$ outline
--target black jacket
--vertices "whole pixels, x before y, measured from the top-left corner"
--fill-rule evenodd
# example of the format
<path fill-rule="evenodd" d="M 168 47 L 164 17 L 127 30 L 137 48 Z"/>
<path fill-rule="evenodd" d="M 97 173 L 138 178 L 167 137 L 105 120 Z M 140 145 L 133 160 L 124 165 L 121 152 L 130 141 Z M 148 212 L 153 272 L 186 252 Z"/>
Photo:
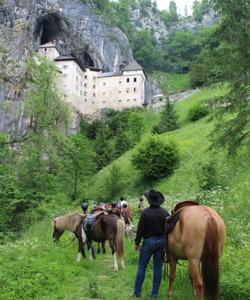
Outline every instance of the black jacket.
<path fill-rule="evenodd" d="M 139 221 L 135 240 L 135 244 L 138 245 L 140 244 L 142 238 L 146 238 L 154 236 L 160 236 L 164 234 L 164 230 L 166 219 L 169 215 L 169 214 L 164 208 L 157 206 L 150 206 L 142 211 Z"/>

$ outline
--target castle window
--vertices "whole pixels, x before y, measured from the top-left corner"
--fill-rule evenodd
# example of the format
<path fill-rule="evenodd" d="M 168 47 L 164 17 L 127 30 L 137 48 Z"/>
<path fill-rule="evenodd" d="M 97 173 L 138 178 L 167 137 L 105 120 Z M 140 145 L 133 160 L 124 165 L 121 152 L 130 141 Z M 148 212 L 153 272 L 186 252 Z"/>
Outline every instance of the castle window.
<path fill-rule="evenodd" d="M 134 92 L 136 92 L 136 88 L 134 88 Z"/>
<path fill-rule="evenodd" d="M 103 92 L 103 96 L 104 95 L 107 93 Z"/>
<path fill-rule="evenodd" d="M 132 99 L 135 101 L 136 101 L 136 98 Z"/>
<path fill-rule="evenodd" d="M 47 48 L 44 48 L 44 51 L 47 52 Z"/>
<path fill-rule="evenodd" d="M 85 82 L 84 87 L 87 87 L 87 84 Z"/>
<path fill-rule="evenodd" d="M 84 92 L 84 96 L 88 95 L 87 94 L 87 92 Z"/>
<path fill-rule="evenodd" d="M 62 76 L 63 78 L 67 78 L 68 76 L 68 74 L 63 74 Z"/>
<path fill-rule="evenodd" d="M 129 88 L 127 88 L 126 90 L 127 94 L 129 92 Z"/>
<path fill-rule="evenodd" d="M 67 69 L 68 67 L 68 65 L 63 65 L 62 67 L 63 69 Z"/>
<path fill-rule="evenodd" d="M 93 89 L 94 88 L 97 86 L 93 85 Z"/>
<path fill-rule="evenodd" d="M 103 85 L 106 85 L 105 81 L 104 83 L 103 81 Z"/>
<path fill-rule="evenodd" d="M 123 81 L 119 81 L 119 84 L 123 83 L 121 82 Z"/>
<path fill-rule="evenodd" d="M 120 99 L 117 101 L 121 102 L 123 100 Z"/>
<path fill-rule="evenodd" d="M 119 94 L 121 94 L 121 91 L 119 91 Z"/>
<path fill-rule="evenodd" d="M 102 101 L 102 103 L 106 103 L 106 101 Z"/>
<path fill-rule="evenodd" d="M 134 78 L 134 82 L 137 82 L 137 78 L 135 76 Z"/>
<path fill-rule="evenodd" d="M 87 102 L 87 99 L 84 99 L 85 102 Z"/>
<path fill-rule="evenodd" d="M 126 81 L 128 84 L 130 80 L 129 79 L 128 77 L 126 80 Z"/>
<path fill-rule="evenodd" d="M 93 93 L 93 97 L 97 96 L 95 95 L 97 94 Z"/>
<path fill-rule="evenodd" d="M 87 79 L 87 75 L 85 75 L 84 78 Z"/>
<path fill-rule="evenodd" d="M 127 99 L 127 103 L 128 102 L 131 100 Z"/>
<path fill-rule="evenodd" d="M 92 105 L 93 104 L 96 102 L 92 101 Z"/>

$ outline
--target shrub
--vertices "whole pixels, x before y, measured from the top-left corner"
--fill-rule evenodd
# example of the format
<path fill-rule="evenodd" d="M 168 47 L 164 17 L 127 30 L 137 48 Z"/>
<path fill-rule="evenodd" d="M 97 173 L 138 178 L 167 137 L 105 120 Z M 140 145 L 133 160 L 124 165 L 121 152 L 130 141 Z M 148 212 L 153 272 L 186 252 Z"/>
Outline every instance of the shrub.
<path fill-rule="evenodd" d="M 208 108 L 206 106 L 198 104 L 198 105 L 193 106 L 189 111 L 188 114 L 188 120 L 193 121 L 199 120 L 200 119 L 206 116 L 209 112 Z"/>
<path fill-rule="evenodd" d="M 198 178 L 199 185 L 202 190 L 211 190 L 217 186 L 218 186 L 219 183 L 217 171 L 215 162 L 214 161 L 210 161 L 201 165 L 197 173 L 197 180 Z"/>
<path fill-rule="evenodd" d="M 177 147 L 175 143 L 171 142 L 165 143 L 160 140 L 155 136 L 150 138 L 138 146 L 136 151 L 132 157 L 132 162 L 136 169 L 138 169 L 146 179 L 150 180 L 157 180 L 157 179 L 170 176 L 178 165 L 179 159 L 179 152 Z"/>

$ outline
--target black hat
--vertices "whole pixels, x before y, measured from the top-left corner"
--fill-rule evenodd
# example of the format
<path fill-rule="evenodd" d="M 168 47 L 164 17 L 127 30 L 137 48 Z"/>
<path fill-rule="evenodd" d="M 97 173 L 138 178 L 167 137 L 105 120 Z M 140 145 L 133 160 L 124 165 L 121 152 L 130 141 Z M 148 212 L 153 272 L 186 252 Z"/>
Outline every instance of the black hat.
<path fill-rule="evenodd" d="M 81 207 L 83 210 L 87 210 L 88 208 L 88 203 L 83 203 L 82 202 Z"/>
<path fill-rule="evenodd" d="M 164 200 L 165 200 L 163 194 L 161 192 L 153 190 L 148 191 L 150 192 L 145 192 L 144 195 L 147 199 L 149 204 L 153 206 L 161 206 L 159 205 L 163 204 Z"/>

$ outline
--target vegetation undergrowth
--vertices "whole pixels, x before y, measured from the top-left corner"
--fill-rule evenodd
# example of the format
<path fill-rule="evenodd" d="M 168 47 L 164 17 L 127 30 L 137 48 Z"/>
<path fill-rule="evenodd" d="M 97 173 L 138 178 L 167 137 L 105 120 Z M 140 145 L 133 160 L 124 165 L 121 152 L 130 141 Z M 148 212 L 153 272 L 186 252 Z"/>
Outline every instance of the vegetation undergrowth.
<path fill-rule="evenodd" d="M 227 227 L 227 240 L 224 254 L 221 260 L 221 272 L 220 299 L 248 299 L 250 292 L 250 286 L 246 279 L 249 274 L 250 264 L 250 255 L 248 250 L 250 243 L 248 234 L 250 214 L 249 209 L 250 177 L 249 150 L 243 147 L 237 156 L 229 159 L 223 152 L 210 149 L 209 135 L 213 127 L 213 123 L 208 116 L 193 122 L 187 119 L 189 108 L 198 103 L 203 103 L 208 99 L 226 93 L 226 88 L 221 89 L 203 89 L 182 102 L 177 103 L 175 107 L 179 120 L 180 128 L 157 136 L 162 142 L 172 139 L 177 143 L 180 153 L 180 164 L 171 177 L 149 183 L 144 182 L 141 173 L 134 168 L 130 160 L 135 148 L 127 152 L 110 165 L 104 168 L 91 178 L 84 188 L 84 194 L 86 198 L 90 199 L 91 207 L 96 200 L 102 201 L 105 194 L 105 178 L 111 175 L 110 171 L 114 163 L 120 174 L 118 179 L 114 173 L 115 182 L 121 180 L 123 184 L 120 193 L 126 197 L 133 208 L 135 217 L 139 197 L 142 192 L 152 187 L 163 192 L 166 198 L 164 205 L 169 211 L 176 202 L 185 199 L 197 199 L 200 203 L 214 207 L 222 215 Z M 133 241 L 126 240 L 126 269 L 115 274 L 112 269 L 113 261 L 110 253 L 98 255 L 98 259 L 92 262 L 87 258 L 76 264 L 77 246 L 76 241 L 71 243 L 72 234 L 65 233 L 62 238 L 62 247 L 52 243 L 52 218 L 73 211 L 80 211 L 79 201 L 71 202 L 63 193 L 55 196 L 54 200 L 48 204 L 44 203 L 27 215 L 33 224 L 15 241 L 6 241 L 0 248 L 1 271 L 0 275 L 1 299 L 7 300 L 18 299 L 46 299 L 50 300 L 59 299 L 129 299 L 129 294 L 132 290 L 136 271 L 138 253 L 133 250 Z M 186 262 L 177 267 L 177 271 L 173 299 L 177 300 L 194 298 L 186 267 Z M 140 112 L 144 115 L 145 129 L 142 140 L 147 139 L 151 134 L 151 129 L 159 120 L 159 114 L 148 110 Z M 150 264 L 143 290 L 143 299 L 149 299 L 152 277 L 152 268 Z M 165 299 L 168 285 L 165 280 L 161 284 L 159 299 Z M 209 190 L 204 190 L 204 181 L 210 179 Z M 211 164 L 215 165 L 215 169 L 200 167 Z M 136 216 L 133 221 L 136 226 L 138 218 Z M 115 195 L 110 201 L 118 200 Z M 202 175 L 202 181 L 197 177 Z"/>

